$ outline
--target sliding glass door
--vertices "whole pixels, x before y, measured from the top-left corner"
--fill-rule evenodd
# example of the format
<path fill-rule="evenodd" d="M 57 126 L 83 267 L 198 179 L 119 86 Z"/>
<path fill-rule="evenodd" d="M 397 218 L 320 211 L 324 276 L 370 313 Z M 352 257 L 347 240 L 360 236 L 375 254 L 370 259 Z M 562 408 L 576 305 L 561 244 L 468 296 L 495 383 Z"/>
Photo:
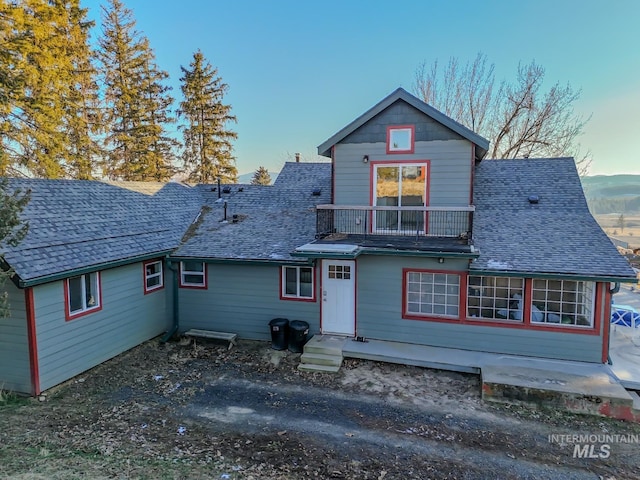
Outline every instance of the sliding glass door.
<path fill-rule="evenodd" d="M 406 164 L 379 164 L 374 166 L 374 206 L 381 207 L 401 207 L 392 209 L 375 211 L 373 216 L 374 226 L 373 231 L 380 233 L 424 233 L 425 212 L 421 210 L 402 211 L 402 207 L 426 207 L 427 167 L 425 163 L 408 163 Z"/>

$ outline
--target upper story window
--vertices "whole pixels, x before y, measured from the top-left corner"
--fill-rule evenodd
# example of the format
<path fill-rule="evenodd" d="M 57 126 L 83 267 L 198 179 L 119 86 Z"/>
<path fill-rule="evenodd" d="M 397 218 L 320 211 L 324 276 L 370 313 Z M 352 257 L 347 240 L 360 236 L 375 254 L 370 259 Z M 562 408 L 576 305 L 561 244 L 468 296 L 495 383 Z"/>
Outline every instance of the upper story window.
<path fill-rule="evenodd" d="M 531 322 L 533 323 L 562 326 L 593 327 L 593 311 L 595 283 L 593 282 L 566 280 L 552 280 L 534 279 L 533 282 Z"/>
<path fill-rule="evenodd" d="M 414 153 L 415 145 L 415 126 L 411 125 L 401 125 L 397 126 L 387 126 L 387 153 Z"/>
<path fill-rule="evenodd" d="M 163 280 L 163 262 L 160 260 L 153 260 L 155 261 L 145 262 L 144 265 L 144 273 L 145 277 L 144 292 L 146 293 L 163 288 L 164 285 Z"/>
<path fill-rule="evenodd" d="M 100 277 L 99 272 L 93 272 L 69 278 L 64 283 L 65 290 L 66 304 L 65 308 L 66 312 L 66 319 L 69 320 L 101 309 Z"/>
<path fill-rule="evenodd" d="M 207 288 L 206 277 L 206 266 L 204 262 L 190 261 L 182 261 L 180 264 L 180 286 L 190 288 Z"/>

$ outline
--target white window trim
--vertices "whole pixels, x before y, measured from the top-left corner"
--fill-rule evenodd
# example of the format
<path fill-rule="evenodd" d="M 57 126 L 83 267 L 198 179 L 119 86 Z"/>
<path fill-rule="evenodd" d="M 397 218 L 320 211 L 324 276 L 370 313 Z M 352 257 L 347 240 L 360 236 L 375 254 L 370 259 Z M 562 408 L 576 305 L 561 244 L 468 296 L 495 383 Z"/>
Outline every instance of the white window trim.
<path fill-rule="evenodd" d="M 158 260 L 156 261 L 150 261 L 144 263 L 144 268 L 145 274 L 144 285 L 145 293 L 151 292 L 164 287 L 164 278 L 163 273 L 164 269 L 162 260 Z M 147 266 L 154 264 L 159 264 L 160 268 L 158 273 L 148 274 L 146 270 Z M 158 284 L 150 287 L 148 285 L 148 280 L 159 277 L 160 280 Z"/>
<path fill-rule="evenodd" d="M 204 262 L 202 262 L 202 271 L 194 271 L 186 270 L 184 266 L 185 262 L 181 261 L 180 264 L 180 286 L 189 287 L 206 287 L 206 266 Z M 185 275 L 202 276 L 202 283 L 185 282 Z"/>
<path fill-rule="evenodd" d="M 532 279 L 532 296 L 531 303 L 532 307 L 531 320 L 531 325 L 560 328 L 593 329 L 595 324 L 595 309 L 596 287 L 595 282 L 570 280 L 550 280 Z M 547 316 L 541 320 L 534 320 L 533 306 L 540 301 L 535 299 L 535 292 L 547 292 L 546 296 L 547 298 L 546 303 L 571 304 L 578 306 L 581 305 L 588 309 L 588 325 L 581 325 L 577 323 L 578 316 L 586 316 L 577 313 L 559 312 L 560 313 L 546 311 Z M 585 285 L 585 291 L 588 288 L 590 295 L 588 303 L 567 302 L 562 300 L 556 301 L 548 299 L 548 291 L 565 293 L 564 286 L 565 282 L 570 282 L 579 284 L 581 283 Z M 550 290 L 548 287 L 550 281 L 561 281 L 561 290 Z M 560 317 L 560 322 L 555 322 L 549 321 L 548 316 L 550 313 Z M 562 316 L 565 315 L 574 319 L 574 323 L 562 323 Z M 545 282 L 545 288 L 535 288 L 536 280 Z"/>
<path fill-rule="evenodd" d="M 407 152 L 411 150 L 414 141 L 413 136 L 413 129 L 409 127 L 403 127 L 397 128 L 391 127 L 389 130 L 389 139 L 388 152 Z M 405 132 L 405 131 L 409 133 L 409 143 L 407 147 L 403 148 L 399 146 L 394 148 L 393 141 L 393 137 L 394 133 L 399 132 Z"/>
<path fill-rule="evenodd" d="M 283 298 L 299 299 L 308 300 L 313 300 L 315 297 L 314 293 L 315 291 L 315 272 L 314 267 L 306 266 L 283 266 L 281 272 L 281 289 Z M 311 269 L 311 296 L 303 296 L 300 294 L 301 288 L 300 272 L 302 268 Z M 296 295 L 286 293 L 286 269 L 296 269 Z"/>
<path fill-rule="evenodd" d="M 90 311 L 101 309 L 101 285 L 99 272 L 92 272 L 90 273 L 84 274 L 66 279 L 67 291 L 68 298 L 67 299 L 67 306 L 69 314 L 69 317 L 74 317 Z M 75 278 L 80 277 L 82 308 L 77 310 L 71 310 L 71 301 L 72 295 L 70 282 L 71 278 Z M 96 305 L 88 306 L 86 300 L 86 282 L 85 277 L 88 275 L 95 275 L 96 279 L 96 291 L 93 296 Z"/>
<path fill-rule="evenodd" d="M 461 315 L 460 308 L 460 298 L 462 294 L 461 288 L 462 284 L 462 275 L 460 274 L 452 273 L 408 270 L 406 273 L 405 278 L 406 286 L 405 284 L 406 296 L 404 300 L 405 304 L 405 312 L 407 316 L 447 318 L 450 319 L 459 319 Z M 410 281 L 409 279 L 411 274 L 418 274 L 421 276 L 426 274 L 437 275 L 453 276 L 458 277 L 458 290 L 456 307 L 458 311 L 458 314 L 438 313 L 429 313 L 415 312 L 410 310 L 410 303 L 417 303 L 418 305 L 422 305 L 422 301 L 414 302 L 409 301 L 410 294 L 416 292 L 410 292 L 409 285 Z M 445 295 L 445 302 L 443 305 L 445 308 L 445 312 L 449 305 L 446 302 L 446 296 L 453 295 L 445 291 L 445 293 L 437 295 Z M 434 303 L 424 305 L 432 305 L 432 310 L 433 310 Z M 448 281 L 444 287 L 448 286 Z M 431 295 L 436 296 L 435 292 Z"/>

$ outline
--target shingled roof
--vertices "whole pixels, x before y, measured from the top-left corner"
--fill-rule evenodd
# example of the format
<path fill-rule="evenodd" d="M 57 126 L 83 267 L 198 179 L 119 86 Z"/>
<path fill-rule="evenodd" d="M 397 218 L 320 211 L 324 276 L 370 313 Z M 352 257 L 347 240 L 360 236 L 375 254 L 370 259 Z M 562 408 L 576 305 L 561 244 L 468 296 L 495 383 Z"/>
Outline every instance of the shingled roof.
<path fill-rule="evenodd" d="M 184 232 L 192 222 L 201 205 L 201 199 L 197 189 L 176 183 L 117 182 L 111 183 L 96 181 L 27 179 L 9 179 L 9 189 L 31 190 L 30 202 L 22 213 L 22 218 L 30 223 L 29 233 L 17 247 L 5 247 L 5 260 L 15 271 L 22 281 L 32 281 L 44 280 L 52 275 L 134 258 L 145 255 L 170 251 L 177 247 Z"/>
<path fill-rule="evenodd" d="M 471 271 L 494 272 L 498 273 L 511 272 L 574 275 L 589 277 L 603 277 L 629 279 L 634 277 L 634 273 L 625 259 L 621 256 L 589 212 L 573 158 L 553 158 L 546 159 L 484 160 L 475 168 L 474 201 L 476 208 L 474 216 L 473 236 L 475 245 L 480 251 L 480 256 L 471 266 Z M 536 204 L 529 201 L 529 196 L 537 196 L 539 200 Z"/>
<path fill-rule="evenodd" d="M 274 185 L 267 186 L 253 185 L 224 185 L 231 193 L 221 193 L 219 199 L 216 185 L 198 186 L 206 201 L 196 230 L 188 233 L 173 256 L 180 258 L 286 261 L 301 262 L 300 258 L 294 258 L 289 254 L 299 246 L 313 240 L 315 235 L 315 205 L 330 203 L 331 193 L 331 163 L 300 163 L 290 162 L 285 164 Z M 224 220 L 224 207 L 225 201 L 227 206 L 227 221 Z M 319 195 L 312 195 L 315 189 L 320 189 Z"/>

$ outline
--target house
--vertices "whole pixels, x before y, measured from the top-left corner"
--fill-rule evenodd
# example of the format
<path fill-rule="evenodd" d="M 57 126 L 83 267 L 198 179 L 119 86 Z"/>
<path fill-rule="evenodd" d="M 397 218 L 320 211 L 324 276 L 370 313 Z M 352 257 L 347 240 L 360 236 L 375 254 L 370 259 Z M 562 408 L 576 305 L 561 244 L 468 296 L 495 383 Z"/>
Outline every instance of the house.
<path fill-rule="evenodd" d="M 269 339 L 268 321 L 277 316 L 308 321 L 311 334 L 323 333 L 452 348 L 596 363 L 607 362 L 611 294 L 621 282 L 633 282 L 636 276 L 589 213 L 573 159 L 486 160 L 488 141 L 399 88 L 319 146 L 318 153 L 331 159 L 325 163 L 287 163 L 273 185 L 167 185 L 39 180 L 12 180 L 12 186 L 32 189 L 32 199 L 24 214 L 32 228 L 20 246 L 6 249 L 5 262 L 17 272 L 9 291 L 13 316 L 0 320 L 0 380 L 6 388 L 36 394 L 165 331 L 167 337 L 194 328 L 237 333 L 243 339 Z"/>

